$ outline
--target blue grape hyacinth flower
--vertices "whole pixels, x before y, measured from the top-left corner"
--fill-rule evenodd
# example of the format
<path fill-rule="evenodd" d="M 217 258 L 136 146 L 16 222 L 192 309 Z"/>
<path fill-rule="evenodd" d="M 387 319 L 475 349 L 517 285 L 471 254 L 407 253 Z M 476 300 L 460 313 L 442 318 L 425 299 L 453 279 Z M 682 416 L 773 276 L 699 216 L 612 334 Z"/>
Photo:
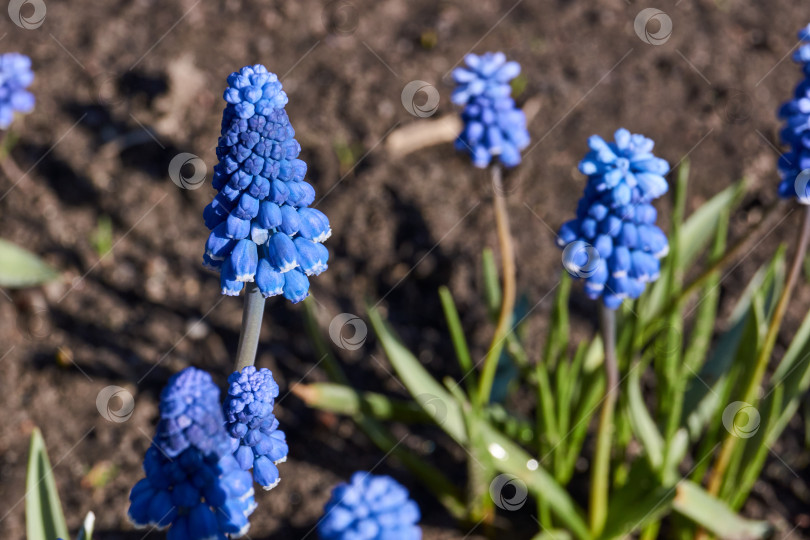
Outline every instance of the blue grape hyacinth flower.
<path fill-rule="evenodd" d="M 625 298 L 639 298 L 647 283 L 655 281 L 660 275 L 660 259 L 668 253 L 669 247 L 666 235 L 656 226 L 657 210 L 649 203 L 667 191 L 668 185 L 663 177 L 669 170 L 669 163 L 652 155 L 653 141 L 640 135 L 632 135 L 626 129 L 619 129 L 615 135 L 615 142 L 609 143 L 594 135 L 588 142 L 591 150 L 580 164 L 580 169 L 588 178 L 583 197 L 579 201 L 576 218 L 563 224 L 558 234 L 557 243 L 563 250 L 563 265 L 572 277 L 585 279 L 585 292 L 592 299 L 601 298 L 605 306 L 616 310 Z"/>
<path fill-rule="evenodd" d="M 332 495 L 325 507 L 323 516 L 317 526 L 320 540 L 392 539 L 403 540 L 418 540 L 422 537 L 421 529 L 417 524 L 420 519 L 420 509 L 410 497 L 406 488 L 388 476 L 374 476 L 367 472 L 360 471 L 353 474 L 350 482 L 341 484 L 334 488 Z"/>
<path fill-rule="evenodd" d="M 208 373 L 191 367 L 173 376 L 160 395 L 160 418 L 156 434 L 142 464 L 147 476 L 135 485 L 130 494 L 129 519 L 138 527 L 168 528 L 167 539 L 172 540 L 193 540 L 212 539 L 223 540 L 244 535 L 249 527 L 248 518 L 256 507 L 250 474 L 242 470 L 231 452 L 231 441 L 225 429 L 225 421 L 219 399 L 219 391 Z"/>
<path fill-rule="evenodd" d="M 34 109 L 35 98 L 26 88 L 31 84 L 35 76 L 31 68 L 31 61 L 29 57 L 19 53 L 5 53 L 0 56 L 0 129 L 7 129 L 13 120 L 14 112 L 27 113 Z"/>
<path fill-rule="evenodd" d="M 271 371 L 265 368 L 257 369 L 253 366 L 247 366 L 240 372 L 234 372 L 228 377 L 229 389 L 223 405 L 228 431 L 232 439 L 232 451 L 241 468 L 246 471 L 252 469 L 254 480 L 266 490 L 273 489 L 280 481 L 278 464 L 287 460 L 288 448 L 284 432 L 279 429 L 279 423 L 273 414 L 274 400 L 279 394 L 279 388 L 272 376 Z"/>
<path fill-rule="evenodd" d="M 788 199 L 795 197 L 801 204 L 810 204 L 810 24 L 799 32 L 799 38 L 804 42 L 794 54 L 794 60 L 803 66 L 805 77 L 797 86 L 793 98 L 782 106 L 778 116 L 786 122 L 780 134 L 783 143 L 790 148 L 779 158 L 778 167 L 781 179 L 778 190 L 780 197 Z"/>
<path fill-rule="evenodd" d="M 469 54 L 465 57 L 466 67 L 458 67 L 451 73 L 457 85 L 451 97 L 453 103 L 464 107 L 461 115 L 464 126 L 455 143 L 457 150 L 468 152 L 476 168 L 486 168 L 495 156 L 507 167 L 514 167 L 522 161 L 520 153 L 530 142 L 524 112 L 517 108 L 511 96 L 510 81 L 520 73 L 520 65 L 513 61 L 508 61 L 502 52 L 481 55 Z"/>
<path fill-rule="evenodd" d="M 224 98 L 226 102 L 217 152 L 218 160 L 211 185 L 219 192 L 203 213 L 206 226 L 211 230 L 205 249 L 204 265 L 220 272 L 222 293 L 234 296 L 239 294 L 246 282 L 255 282 L 265 297 L 281 295 L 296 304 L 308 296 L 309 278 L 327 269 L 328 251 L 322 244 L 331 234 L 330 222 L 321 211 L 309 207 L 315 199 L 315 190 L 304 180 L 307 164 L 298 158 L 301 149 L 284 107 L 288 100 L 277 77 L 262 65 L 246 66 L 229 76 Z"/>

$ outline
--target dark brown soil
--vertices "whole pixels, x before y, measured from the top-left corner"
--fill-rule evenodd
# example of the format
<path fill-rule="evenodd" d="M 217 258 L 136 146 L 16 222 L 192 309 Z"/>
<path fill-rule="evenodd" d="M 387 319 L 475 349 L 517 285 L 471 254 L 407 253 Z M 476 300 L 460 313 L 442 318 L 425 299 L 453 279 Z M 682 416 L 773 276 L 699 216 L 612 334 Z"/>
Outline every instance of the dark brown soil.
<path fill-rule="evenodd" d="M 427 80 L 442 93 L 437 115 L 451 113 L 449 72 L 468 51 L 501 50 L 522 64 L 527 85 L 518 102 L 536 98 L 542 106 L 530 125 L 533 141 L 523 164 L 506 178 L 517 249 L 519 287 L 535 308 L 530 334 L 541 335 L 561 266 L 552 233 L 571 214 L 584 182 L 575 167 L 592 132 L 608 137 L 621 125 L 656 139 L 657 153 L 674 164 L 688 156 L 692 164 L 690 210 L 745 174 L 754 185 L 732 227 L 736 235 L 776 198 L 777 105 L 790 96 L 800 73 L 787 57 L 795 43 L 795 31 L 810 20 L 810 11 L 799 2 L 683 1 L 650 5 L 622 1 L 460 0 L 355 0 L 326 4 L 315 0 L 251 2 L 237 0 L 100 2 L 47 0 L 47 16 L 42 27 L 25 31 L 0 13 L 0 49 L 31 55 L 36 72 L 36 111 L 12 125 L 20 139 L 12 154 L 26 176 L 0 179 L 0 236 L 36 251 L 63 274 L 61 280 L 42 288 L 0 295 L 0 411 L 0 528 L 5 538 L 24 538 L 24 474 L 30 430 L 39 425 L 46 439 L 72 532 L 89 509 L 98 514 L 98 538 L 142 538 L 124 519 L 129 488 L 141 475 L 140 462 L 154 427 L 157 393 L 172 373 L 190 364 L 212 371 L 223 384 L 236 349 L 242 302 L 219 295 L 217 278 L 199 265 L 206 234 L 200 215 L 213 190 L 180 190 L 167 176 L 168 163 L 181 151 L 199 155 L 212 170 L 226 75 L 244 65 L 261 62 L 280 75 L 290 99 L 288 108 L 323 209 L 333 223 L 330 270 L 314 281 L 313 292 L 328 318 L 342 312 L 363 314 L 365 302 L 379 300 L 399 333 L 435 374 L 456 373 L 438 301 L 437 287 L 450 285 L 478 355 L 491 335 L 479 297 L 481 248 L 496 244 L 487 178 L 448 144 L 427 148 L 398 161 L 387 155 L 384 141 L 392 129 L 419 121 L 402 107 L 400 93 L 409 80 Z M 277 298 L 269 303 L 258 363 L 272 369 L 283 390 L 277 411 L 291 445 L 280 488 L 260 495 L 251 538 L 309 539 L 331 487 L 359 468 L 392 474 L 411 488 L 423 511 L 425 538 L 469 538 L 413 480 L 398 464 L 389 461 L 347 420 L 314 413 L 286 392 L 293 383 L 325 379 L 303 324 L 302 309 Z M 778 444 L 744 514 L 772 521 L 782 537 L 810 538 L 809 494 L 803 424 L 798 418 Z M 361 350 L 341 355 L 352 380 L 357 386 L 401 393 L 377 344 L 371 338 Z M 726 311 L 757 267 L 798 227 L 791 215 L 724 280 L 723 300 Z M 673 20 L 672 38 L 658 47 L 645 43 L 633 32 L 633 20 L 644 7 L 661 7 Z M 122 423 L 106 421 L 96 409 L 96 395 L 108 385 L 123 386 L 136 397 L 134 415 Z M 465 471 L 441 443 L 434 455 L 428 453 L 432 431 L 403 442 L 438 462 L 461 484 Z M 810 301 L 807 285 L 794 297 L 780 343 L 780 354 Z M 577 336 L 588 336 L 594 327 L 590 308 L 577 288 L 572 302 Z M 101 257 L 92 240 L 100 219 L 113 224 L 112 252 Z M 527 506 L 513 538 L 533 535 Z"/>

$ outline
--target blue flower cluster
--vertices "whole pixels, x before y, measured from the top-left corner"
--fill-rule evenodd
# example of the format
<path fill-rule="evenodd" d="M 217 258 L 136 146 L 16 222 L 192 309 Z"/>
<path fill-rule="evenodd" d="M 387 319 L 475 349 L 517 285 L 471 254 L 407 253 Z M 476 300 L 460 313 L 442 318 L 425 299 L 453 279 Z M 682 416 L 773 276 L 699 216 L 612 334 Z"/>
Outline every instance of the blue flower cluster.
<path fill-rule="evenodd" d="M 19 53 L 8 53 L 0 55 L 0 129 L 7 129 L 12 122 L 15 112 L 28 113 L 33 109 L 35 102 L 35 96 L 25 89 L 33 82 L 34 75 L 31 69 L 31 61 L 29 57 Z"/>
<path fill-rule="evenodd" d="M 258 370 L 253 366 L 247 366 L 240 372 L 234 372 L 228 377 L 229 389 L 223 406 L 227 423 L 227 429 L 231 436 L 233 453 L 243 471 L 253 469 L 254 480 L 266 490 L 273 489 L 280 481 L 279 472 L 276 465 L 287 460 L 288 448 L 284 432 L 278 429 L 279 423 L 273 414 L 274 399 L 279 396 L 279 388 L 272 376 L 271 371 L 265 368 Z"/>
<path fill-rule="evenodd" d="M 421 530 L 417 524 L 420 518 L 420 511 L 415 502 L 411 500 L 407 489 L 389 476 L 374 476 L 369 473 L 360 471 L 353 474 L 350 483 L 344 483 L 336 486 L 324 509 L 325 513 L 317 525 L 320 540 L 417 540 L 421 539 Z"/>
<path fill-rule="evenodd" d="M 608 143 L 596 134 L 589 139 L 590 151 L 579 165 L 579 170 L 588 177 L 584 195 L 579 201 L 576 218 L 564 224 L 559 231 L 557 244 L 564 249 L 563 264 L 572 276 L 585 279 L 585 292 L 593 299 L 601 298 L 607 308 L 616 309 L 625 298 L 638 298 L 647 284 L 659 278 L 660 259 L 667 254 L 669 246 L 666 236 L 655 224 L 657 212 L 650 202 L 667 192 L 669 186 L 663 176 L 669 172 L 668 162 L 653 155 L 653 141 L 641 135 L 632 134 L 624 128 L 615 132 L 615 142 Z"/>
<path fill-rule="evenodd" d="M 530 140 L 523 111 L 517 108 L 511 96 L 510 81 L 520 73 L 520 65 L 513 61 L 507 62 L 504 53 L 499 52 L 480 55 L 468 54 L 465 59 L 467 66 L 454 69 L 452 75 L 457 85 L 451 97 L 454 104 L 464 107 L 461 117 L 465 126 L 455 143 L 456 149 L 470 153 L 474 166 L 482 168 L 487 166 L 496 155 L 505 166 L 514 167 L 521 162 L 520 151 L 526 147 Z"/>
<path fill-rule="evenodd" d="M 219 399 L 219 391 L 208 373 L 189 367 L 172 377 L 160 396 L 160 420 L 152 444 L 146 454 L 143 466 L 147 476 L 135 485 L 130 494 L 129 518 L 137 526 L 169 527 L 168 540 L 224 539 L 244 535 L 249 527 L 248 517 L 256 507 L 250 474 L 242 470 L 231 452 L 231 440 L 224 428 L 225 421 Z"/>
<path fill-rule="evenodd" d="M 779 116 L 785 121 L 785 125 L 780 134 L 783 143 L 789 146 L 790 150 L 781 156 L 778 163 L 781 180 L 778 190 L 780 196 L 787 199 L 796 197 L 801 204 L 810 204 L 810 24 L 799 32 L 799 38 L 804 42 L 794 54 L 794 60 L 802 65 L 805 77 L 798 85 L 794 94 L 794 98 L 783 105 L 779 112 Z"/>
<path fill-rule="evenodd" d="M 288 100 L 277 77 L 261 65 L 245 67 L 229 76 L 224 98 L 226 102 L 217 152 L 218 161 L 211 184 L 219 192 L 204 212 L 205 225 L 211 230 L 205 249 L 204 265 L 220 271 L 222 294 L 238 295 L 246 282 L 255 282 L 265 297 L 282 294 L 295 304 L 308 296 L 309 276 L 321 274 L 327 267 L 328 251 L 322 244 L 331 234 L 330 223 L 323 213 L 309 206 L 315 199 L 314 188 L 304 180 L 307 169 L 306 163 L 298 158 L 301 149 L 284 107 Z"/>

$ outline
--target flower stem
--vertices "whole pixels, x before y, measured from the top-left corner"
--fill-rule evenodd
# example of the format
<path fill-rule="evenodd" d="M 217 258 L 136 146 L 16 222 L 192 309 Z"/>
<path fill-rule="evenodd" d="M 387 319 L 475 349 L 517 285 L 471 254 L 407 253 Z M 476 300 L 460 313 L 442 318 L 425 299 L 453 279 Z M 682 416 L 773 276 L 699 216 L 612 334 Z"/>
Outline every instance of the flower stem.
<path fill-rule="evenodd" d="M 598 537 L 604 528 L 607 516 L 610 467 L 610 454 L 612 438 L 614 427 L 614 413 L 618 395 L 619 378 L 616 351 L 616 331 L 615 312 L 609 309 L 600 303 L 600 323 L 605 355 L 604 362 L 606 378 L 605 395 L 600 416 L 594 460 L 592 468 L 590 499 L 590 525 L 592 536 Z"/>
<path fill-rule="evenodd" d="M 515 304 L 516 288 L 514 247 L 511 235 L 505 198 L 503 193 L 502 172 L 500 165 L 495 164 L 491 169 L 494 198 L 494 207 L 498 237 L 501 250 L 503 279 L 503 292 L 500 312 L 495 331 L 486 356 L 478 391 L 479 404 L 483 405 L 489 402 L 492 387 L 498 363 L 506 338 L 511 330 L 512 316 Z"/>
<path fill-rule="evenodd" d="M 801 233 L 798 237 L 793 260 L 788 274 L 786 283 L 777 303 L 764 340 L 763 346 L 758 356 L 754 371 L 743 396 L 743 401 L 755 407 L 758 400 L 758 391 L 772 353 L 784 315 L 802 267 L 810 237 L 810 205 L 805 210 L 804 222 Z M 726 469 L 728 466 L 739 438 L 730 432 L 725 439 L 719 456 L 709 479 L 708 490 L 712 495 L 717 495 L 720 490 Z"/>
<path fill-rule="evenodd" d="M 258 287 L 255 283 L 246 283 L 246 289 L 241 330 L 238 347 L 237 355 L 234 367 L 234 371 L 241 371 L 244 367 L 254 365 L 259 340 L 265 300 Z"/>

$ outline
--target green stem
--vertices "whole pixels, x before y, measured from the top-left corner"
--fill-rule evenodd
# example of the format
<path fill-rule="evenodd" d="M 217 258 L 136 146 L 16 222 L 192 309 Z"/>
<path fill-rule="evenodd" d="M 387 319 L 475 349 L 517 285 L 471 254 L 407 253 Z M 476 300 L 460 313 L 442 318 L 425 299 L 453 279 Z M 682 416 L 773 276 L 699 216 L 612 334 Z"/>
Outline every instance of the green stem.
<path fill-rule="evenodd" d="M 606 376 L 605 396 L 603 402 L 598 429 L 596 448 L 592 470 L 590 498 L 590 526 L 592 535 L 597 538 L 603 531 L 607 516 L 608 497 L 610 473 L 610 454 L 612 438 L 614 427 L 614 415 L 618 392 L 619 378 L 616 351 L 616 331 L 615 312 L 607 308 L 600 303 L 600 323 L 605 353 L 604 363 Z"/>
<path fill-rule="evenodd" d="M 478 399 L 480 405 L 488 404 L 499 359 L 506 338 L 511 330 L 512 316 L 514 309 L 516 292 L 515 263 L 514 248 L 510 231 L 507 208 L 503 193 L 502 178 L 502 173 L 500 165 L 495 165 L 491 168 L 494 197 L 494 207 L 498 237 L 501 250 L 503 279 L 503 294 L 500 313 L 495 331 L 487 353 L 479 385 Z"/>
<path fill-rule="evenodd" d="M 264 309 L 264 304 L 265 300 L 256 283 L 246 283 L 246 289 L 241 330 L 234 370 L 238 372 L 248 366 L 254 365 L 257 351 Z"/>
<path fill-rule="evenodd" d="M 754 372 L 746 388 L 743 399 L 744 402 L 755 406 L 758 399 L 759 388 L 773 350 L 785 312 L 802 267 L 810 234 L 810 205 L 805 210 L 804 222 L 801 233 L 798 237 L 793 260 L 790 268 L 785 286 L 780 296 L 766 334 L 764 343 L 756 362 Z M 724 476 L 739 438 L 731 433 L 726 436 L 719 456 L 709 479 L 708 490 L 712 495 L 717 495 L 722 485 Z"/>

